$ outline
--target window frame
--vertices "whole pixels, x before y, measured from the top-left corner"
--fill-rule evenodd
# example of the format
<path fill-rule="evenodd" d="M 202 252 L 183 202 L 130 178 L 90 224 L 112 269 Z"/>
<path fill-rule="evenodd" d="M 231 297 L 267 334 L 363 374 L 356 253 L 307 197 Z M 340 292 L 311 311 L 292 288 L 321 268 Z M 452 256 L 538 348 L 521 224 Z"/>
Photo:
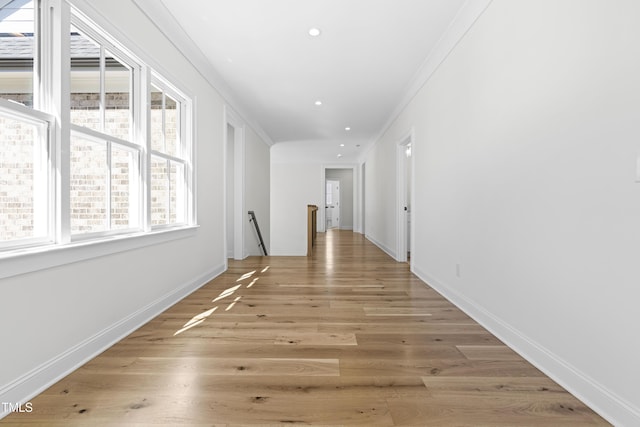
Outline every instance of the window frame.
<path fill-rule="evenodd" d="M 82 34 L 98 45 L 100 50 L 99 67 L 99 99 L 99 118 L 100 130 L 78 125 L 69 120 L 69 126 L 71 137 L 76 135 L 83 139 L 95 142 L 99 144 L 104 143 L 107 153 L 107 164 L 108 170 L 106 182 L 106 229 L 102 231 L 78 232 L 73 232 L 71 228 L 71 217 L 68 225 L 68 240 L 73 241 L 87 240 L 118 235 L 123 235 L 140 232 L 145 229 L 144 213 L 144 186 L 142 174 L 143 166 L 142 159 L 145 143 L 145 132 L 138 131 L 142 113 L 143 106 L 140 101 L 141 95 L 144 90 L 141 76 L 144 71 L 144 65 L 116 41 L 105 31 L 100 28 L 77 9 L 71 8 L 69 34 L 72 26 L 79 30 Z M 138 195 L 138 200 L 130 206 L 134 226 L 122 229 L 113 229 L 111 221 L 111 198 L 112 194 L 111 179 L 111 172 L 112 148 L 114 144 L 123 147 L 128 150 L 135 150 L 137 157 L 135 174 L 137 181 L 131 188 L 134 193 Z M 106 98 L 107 94 L 106 81 L 106 73 L 107 69 L 105 61 L 107 51 L 115 58 L 131 71 L 129 85 L 129 126 L 129 135 L 130 141 L 111 135 L 106 128 Z M 71 216 L 71 195 L 68 215 Z M 69 151 L 70 152 L 71 138 L 69 138 Z M 73 93 L 69 87 L 69 97 Z M 74 70 L 70 69 L 69 78 Z M 70 104 L 69 111 L 74 111 Z"/>
<path fill-rule="evenodd" d="M 34 74 L 34 108 L 37 104 L 43 111 L 35 110 L 0 99 L 0 108 L 25 110 L 48 123 L 48 163 L 50 170 L 50 211 L 49 240 L 26 246 L 6 248 L 0 246 L 0 279 L 53 267 L 140 248 L 194 236 L 197 231 L 194 158 L 195 152 L 195 125 L 194 114 L 195 96 L 184 89 L 182 82 L 163 69 L 161 64 L 100 14 L 91 3 L 83 0 L 35 0 L 41 6 L 37 18 L 39 34 L 47 34 L 38 41 L 38 58 L 33 58 L 39 69 Z M 109 140 L 139 153 L 139 228 L 124 231 L 88 233 L 84 235 L 70 235 L 70 138 L 72 133 Z M 130 132 L 132 141 L 125 141 L 113 136 L 72 124 L 70 117 L 70 27 L 71 23 L 92 38 L 96 33 L 102 35 L 105 49 L 120 61 L 126 57 L 141 67 L 131 80 L 133 101 L 131 101 L 132 119 Z M 151 228 L 150 213 L 150 137 L 149 122 L 150 108 L 149 99 L 152 79 L 164 83 L 174 96 L 180 96 L 184 103 L 180 118 L 184 149 L 183 156 L 171 160 L 184 162 L 185 207 L 183 223 Z"/>
<path fill-rule="evenodd" d="M 170 96 L 179 106 L 178 129 L 179 153 L 174 155 L 151 149 L 151 108 L 147 108 L 148 134 L 148 179 L 149 187 L 148 204 L 148 215 L 147 222 L 152 229 L 159 229 L 185 226 L 195 221 L 193 213 L 193 145 L 190 132 L 192 125 L 189 125 L 192 115 L 192 100 L 156 72 L 151 70 L 147 93 L 150 99 L 153 86 L 163 92 L 162 112 L 163 136 L 163 145 L 166 149 L 165 97 Z M 182 165 L 183 175 L 183 195 L 180 208 L 177 205 L 179 200 L 176 200 L 176 211 L 182 211 L 183 221 L 179 222 L 162 224 L 153 224 L 151 216 L 152 212 L 151 201 L 151 163 L 154 156 L 164 159 L 169 170 L 171 162 Z M 169 217 L 171 216 L 170 200 L 167 204 Z M 168 175 L 169 182 L 171 182 L 170 171 Z M 170 198 L 170 190 L 167 198 Z"/>

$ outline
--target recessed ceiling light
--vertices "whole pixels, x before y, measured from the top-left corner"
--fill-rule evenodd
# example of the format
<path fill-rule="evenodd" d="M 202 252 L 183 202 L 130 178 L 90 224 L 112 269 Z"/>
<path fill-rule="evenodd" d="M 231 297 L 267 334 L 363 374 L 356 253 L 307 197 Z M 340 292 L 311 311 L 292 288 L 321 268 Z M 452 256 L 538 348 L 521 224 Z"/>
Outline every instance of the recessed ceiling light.
<path fill-rule="evenodd" d="M 345 131 L 349 131 L 352 129 L 349 127 L 345 127 Z"/>
<path fill-rule="evenodd" d="M 341 158 L 342 156 L 342 154 L 338 154 L 337 157 L 337 158 Z"/>
<path fill-rule="evenodd" d="M 340 147 L 344 147 L 346 145 L 342 143 L 341 145 L 340 143 Z"/>
<path fill-rule="evenodd" d="M 308 32 L 310 36 L 315 37 L 319 36 L 321 34 L 321 30 L 319 28 L 313 27 L 314 28 L 310 28 Z"/>
<path fill-rule="evenodd" d="M 322 101 L 318 100 L 316 102 L 315 100 L 315 105 L 318 106 L 322 105 Z"/>

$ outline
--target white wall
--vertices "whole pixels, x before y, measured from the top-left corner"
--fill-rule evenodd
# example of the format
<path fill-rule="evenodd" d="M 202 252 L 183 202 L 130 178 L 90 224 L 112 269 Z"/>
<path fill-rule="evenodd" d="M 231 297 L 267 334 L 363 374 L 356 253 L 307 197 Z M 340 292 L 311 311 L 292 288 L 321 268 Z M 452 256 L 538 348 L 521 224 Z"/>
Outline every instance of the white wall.
<path fill-rule="evenodd" d="M 183 295 L 195 289 L 225 269 L 224 243 L 223 134 L 223 101 L 220 96 L 129 0 L 116 0 L 107 2 L 91 2 L 101 15 L 95 19 L 123 33 L 138 46 L 134 50 L 142 56 L 151 58 L 161 66 L 167 77 L 175 79 L 188 92 L 195 94 L 196 130 L 197 214 L 199 227 L 191 237 L 12 277 L 0 280 L 0 324 L 3 328 L 0 356 L 0 402 L 14 402 L 29 398 L 56 379 L 132 330 Z M 257 137 L 251 135 L 247 153 L 255 146 Z M 262 160 L 248 155 L 253 166 Z M 87 8 L 87 14 L 94 14 L 93 10 Z M 259 170 L 264 175 L 264 165 Z M 264 210 L 263 201 L 259 209 Z"/>
<path fill-rule="evenodd" d="M 362 210 L 361 195 L 358 188 L 361 181 L 360 167 L 356 165 L 347 163 L 323 163 L 327 158 L 318 158 L 311 156 L 303 158 L 295 142 L 273 144 L 270 151 L 271 165 L 271 250 L 270 255 L 297 256 L 306 256 L 307 248 L 307 205 L 317 205 L 319 209 L 317 215 L 317 231 L 324 232 L 325 180 L 326 171 L 338 169 L 349 171 L 352 181 L 352 194 L 351 206 L 352 225 L 354 232 L 361 232 L 360 219 Z"/>
<path fill-rule="evenodd" d="M 340 229 L 352 230 L 354 222 L 354 190 L 353 186 L 354 180 L 354 169 L 326 169 L 325 174 L 325 179 L 340 180 Z M 318 207 L 320 208 L 324 208 L 324 203 Z"/>
<path fill-rule="evenodd" d="M 640 59 L 636 41 L 640 39 L 640 1 L 568 0 L 520 1 L 494 0 L 378 143 L 366 160 L 366 232 L 384 244 L 393 247 L 393 215 L 385 209 L 384 200 L 394 200 L 395 159 L 392 147 L 412 125 L 415 129 L 414 271 L 616 425 L 640 425 L 640 396 L 638 392 L 640 344 L 635 337 L 640 318 L 637 302 L 640 296 L 640 186 L 636 180 L 636 159 L 640 150 Z M 456 274 L 456 264 L 460 264 L 460 278 Z"/>
<path fill-rule="evenodd" d="M 245 128 L 245 206 L 247 211 L 254 210 L 265 245 L 269 254 L 270 235 L 270 148 L 251 128 Z M 244 223 L 245 249 L 248 255 L 264 255 L 258 244 L 259 240 L 253 224 L 249 222 L 247 212 L 244 212 Z"/>
<path fill-rule="evenodd" d="M 365 162 L 366 173 L 364 177 L 364 187 L 365 191 L 364 202 L 364 233 L 367 238 L 375 243 L 391 256 L 395 258 L 397 245 L 396 204 L 396 140 L 382 139 L 370 152 Z"/>
<path fill-rule="evenodd" d="M 289 163 L 271 163 L 271 255 L 292 256 L 307 256 L 307 205 L 323 206 L 322 169 L 321 164 Z M 272 147 L 272 151 L 277 148 L 277 144 Z"/>

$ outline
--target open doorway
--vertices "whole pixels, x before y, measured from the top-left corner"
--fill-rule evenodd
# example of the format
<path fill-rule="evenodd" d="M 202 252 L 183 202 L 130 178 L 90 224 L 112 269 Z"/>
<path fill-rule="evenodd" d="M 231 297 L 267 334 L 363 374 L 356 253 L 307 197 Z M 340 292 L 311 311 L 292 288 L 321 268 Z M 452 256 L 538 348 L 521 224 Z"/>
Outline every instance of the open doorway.
<path fill-rule="evenodd" d="M 245 150 L 244 143 L 244 125 L 232 110 L 225 106 L 224 115 L 225 166 L 225 221 L 226 237 L 225 242 L 227 258 L 233 258 L 239 260 L 245 258 L 244 233 L 244 223 L 246 216 L 244 202 L 244 154 Z"/>
<path fill-rule="evenodd" d="M 235 205 L 234 200 L 235 193 L 234 184 L 234 162 L 234 127 L 227 123 L 226 126 L 226 206 L 226 230 L 227 258 L 234 258 L 234 252 L 235 240 L 234 231 L 235 229 L 234 224 L 235 220 L 234 209 Z"/>
<path fill-rule="evenodd" d="M 324 171 L 324 191 L 325 199 L 324 220 L 322 223 L 324 230 L 334 229 L 349 230 L 355 230 L 356 212 L 356 194 L 357 186 L 355 167 L 335 167 L 326 167 Z"/>

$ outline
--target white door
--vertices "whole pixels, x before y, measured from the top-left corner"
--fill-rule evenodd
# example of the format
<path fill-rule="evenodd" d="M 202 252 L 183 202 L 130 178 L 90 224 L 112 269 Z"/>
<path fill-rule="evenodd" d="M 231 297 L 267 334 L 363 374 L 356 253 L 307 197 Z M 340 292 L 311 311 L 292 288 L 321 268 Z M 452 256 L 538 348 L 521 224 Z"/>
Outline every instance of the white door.
<path fill-rule="evenodd" d="M 326 195 L 325 207 L 326 229 L 335 228 L 340 228 L 340 202 L 339 181 L 335 180 L 326 180 Z"/>
<path fill-rule="evenodd" d="M 410 249 L 411 241 L 410 237 L 412 224 L 411 217 L 411 210 L 412 164 L 411 160 L 412 156 L 412 134 L 398 142 L 397 151 L 397 213 L 397 245 L 396 260 L 400 262 L 407 262 L 410 258 Z"/>

